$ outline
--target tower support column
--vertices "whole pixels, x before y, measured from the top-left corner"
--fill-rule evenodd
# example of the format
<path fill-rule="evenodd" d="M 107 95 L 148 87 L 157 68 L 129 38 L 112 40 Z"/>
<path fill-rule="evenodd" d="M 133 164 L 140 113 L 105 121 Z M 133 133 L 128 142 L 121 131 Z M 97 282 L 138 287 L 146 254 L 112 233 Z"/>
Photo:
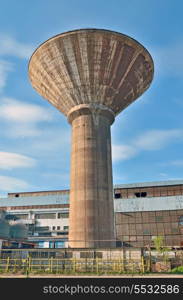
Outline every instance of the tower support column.
<path fill-rule="evenodd" d="M 113 194 L 112 172 L 111 149 L 111 139 L 110 126 L 114 120 L 114 116 L 111 110 L 101 105 L 82 104 L 75 107 L 68 115 L 68 120 L 72 125 L 72 143 L 71 166 L 70 208 L 69 223 L 69 246 L 75 248 L 103 248 L 115 246 Z"/>

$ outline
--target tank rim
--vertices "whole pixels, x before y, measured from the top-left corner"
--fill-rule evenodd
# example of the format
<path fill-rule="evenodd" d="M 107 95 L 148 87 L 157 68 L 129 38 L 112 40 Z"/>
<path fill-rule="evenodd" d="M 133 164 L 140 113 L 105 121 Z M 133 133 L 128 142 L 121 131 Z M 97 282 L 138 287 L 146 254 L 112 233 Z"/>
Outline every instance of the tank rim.
<path fill-rule="evenodd" d="M 144 50 L 149 57 L 152 65 L 152 77 L 151 82 L 152 82 L 154 74 L 154 62 L 152 57 L 148 50 L 139 42 L 135 39 L 125 34 L 120 32 L 107 29 L 91 28 L 79 28 L 81 29 L 77 29 L 66 31 L 62 33 L 57 34 L 51 37 L 39 45 L 34 51 L 31 56 L 29 60 L 28 66 L 28 70 L 29 72 L 30 65 L 33 57 L 40 48 L 47 43 L 61 36 L 66 36 L 71 34 L 71 35 L 75 33 L 84 31 L 103 32 L 114 34 L 118 36 L 128 38 L 126 39 L 131 40 L 134 42 Z"/>

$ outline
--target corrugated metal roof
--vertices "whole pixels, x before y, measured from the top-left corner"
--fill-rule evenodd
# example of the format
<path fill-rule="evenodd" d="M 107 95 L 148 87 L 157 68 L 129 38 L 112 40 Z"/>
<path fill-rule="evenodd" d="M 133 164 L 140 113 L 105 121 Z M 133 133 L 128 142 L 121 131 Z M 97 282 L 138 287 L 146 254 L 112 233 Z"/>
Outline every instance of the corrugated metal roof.
<path fill-rule="evenodd" d="M 49 193 L 49 196 L 52 192 L 54 195 L 58 193 L 59 194 L 61 194 L 69 192 L 69 191 L 68 189 L 64 189 L 62 190 L 56 190 L 40 191 L 24 192 L 15 192 L 9 193 L 6 195 L 13 197 L 11 196 L 19 194 L 21 196 L 22 193 L 24 195 L 28 194 L 26 195 L 33 193 Z"/>
<path fill-rule="evenodd" d="M 115 199 L 114 204 L 114 208 L 115 212 L 130 212 L 151 211 L 172 210 L 176 210 L 183 209 L 183 196 L 181 195 L 182 196 L 177 196 L 157 197 L 135 198 L 121 199 Z"/>
<path fill-rule="evenodd" d="M 123 184 L 118 184 L 114 185 L 114 187 L 115 189 L 120 188 L 132 188 L 145 187 L 149 187 L 164 186 L 181 185 L 183 185 L 183 179 L 181 180 L 174 180 L 166 181 L 144 182 L 135 183 Z"/>
<path fill-rule="evenodd" d="M 36 205 L 42 205 L 63 204 L 68 204 L 69 202 L 69 193 L 67 194 L 43 195 L 44 196 L 32 196 L 14 197 L 0 198 L 0 207 L 6 207 Z M 128 184 L 124 184 L 114 185 L 114 189 L 123 188 L 134 188 L 143 187 L 162 186 L 183 185 L 183 180 L 176 180 L 172 181 L 148 182 L 134 183 Z M 132 199 L 122 199 L 123 203 L 127 203 L 129 204 Z M 152 203 L 158 197 L 149 198 L 146 197 L 144 200 L 151 199 Z M 159 197 L 159 201 L 163 201 L 161 200 L 165 197 Z M 116 202 L 121 200 L 119 199 L 115 199 L 115 204 Z M 177 197 L 173 195 L 172 200 L 176 198 Z M 135 198 L 134 200 L 136 201 L 141 200 Z M 137 203 L 141 203 L 139 202 L 134 202 Z M 164 204 L 165 206 L 168 204 Z"/>
<path fill-rule="evenodd" d="M 69 200 L 69 194 L 63 194 L 65 195 L 59 194 L 61 195 L 51 195 L 45 196 L 47 195 L 41 196 L 36 196 L 30 197 L 32 196 L 27 197 L 23 197 L 1 198 L 0 201 L 0 207 L 6 207 L 21 206 L 38 205 L 42 205 L 61 204 L 68 204 Z"/>

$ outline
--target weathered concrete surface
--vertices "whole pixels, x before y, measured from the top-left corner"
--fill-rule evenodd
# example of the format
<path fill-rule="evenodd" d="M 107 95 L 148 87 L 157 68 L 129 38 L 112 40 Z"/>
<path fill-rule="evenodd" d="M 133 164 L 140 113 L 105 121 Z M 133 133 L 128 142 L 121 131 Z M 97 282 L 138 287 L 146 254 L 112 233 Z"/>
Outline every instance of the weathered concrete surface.
<path fill-rule="evenodd" d="M 29 65 L 29 74 L 32 85 L 39 93 L 61 111 L 72 125 L 72 144 L 71 177 L 69 232 L 69 246 L 74 247 L 114 247 L 114 225 L 112 183 L 112 172 L 110 127 L 116 115 L 142 94 L 149 86 L 153 77 L 153 61 L 147 50 L 135 40 L 125 35 L 107 30 L 83 29 L 60 34 L 43 43 L 32 55 Z"/>
<path fill-rule="evenodd" d="M 83 110 L 82 114 L 73 119 L 72 120 L 72 146 L 71 169 L 71 181 L 70 204 L 70 212 L 69 235 L 70 246 L 83 248 L 84 247 L 94 248 L 98 247 L 115 247 L 114 222 L 114 216 L 112 178 L 111 147 L 111 139 L 110 128 L 111 122 L 115 118 L 109 114 L 108 118 L 105 111 L 88 109 L 89 110 Z"/>
<path fill-rule="evenodd" d="M 35 51 L 30 61 L 29 68 L 29 74 L 32 85 L 43 97 L 47 99 L 63 113 L 67 115 L 70 109 L 76 105 L 87 103 L 99 103 L 111 108 L 116 115 L 142 94 L 149 86 L 152 80 L 153 74 L 153 62 L 151 56 L 143 46 L 133 39 L 125 35 L 107 30 L 83 29 L 57 35 L 44 43 Z"/>

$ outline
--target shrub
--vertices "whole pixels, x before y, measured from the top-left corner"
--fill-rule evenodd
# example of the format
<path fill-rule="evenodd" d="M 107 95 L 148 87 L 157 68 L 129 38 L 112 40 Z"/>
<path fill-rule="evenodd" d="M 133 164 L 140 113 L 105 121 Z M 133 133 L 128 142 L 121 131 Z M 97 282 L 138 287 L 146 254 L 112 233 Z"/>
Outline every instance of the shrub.
<path fill-rule="evenodd" d="M 183 274 L 183 266 L 179 266 L 171 270 L 171 273 L 174 273 Z"/>

